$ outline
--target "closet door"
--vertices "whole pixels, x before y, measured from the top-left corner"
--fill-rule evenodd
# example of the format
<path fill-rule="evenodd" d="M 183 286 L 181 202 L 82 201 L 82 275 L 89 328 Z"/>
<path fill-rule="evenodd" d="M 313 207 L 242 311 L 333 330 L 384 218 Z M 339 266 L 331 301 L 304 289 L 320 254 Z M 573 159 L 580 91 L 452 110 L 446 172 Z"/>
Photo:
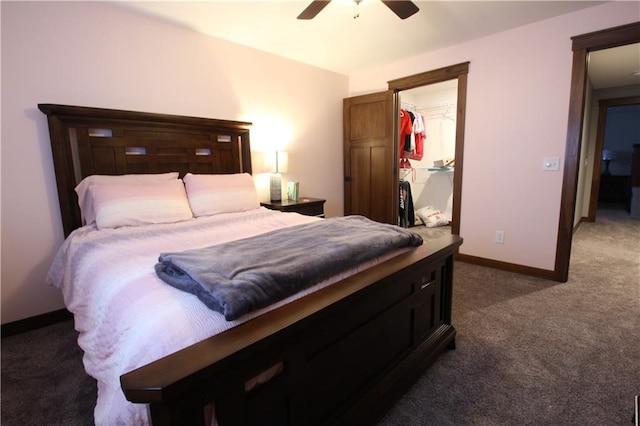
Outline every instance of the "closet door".
<path fill-rule="evenodd" d="M 397 96 L 392 90 L 379 93 L 371 94 L 343 99 L 344 151 L 344 198 L 345 214 L 356 214 L 365 216 L 376 221 L 394 224 L 398 224 L 399 193 L 397 150 L 395 133 L 397 126 L 396 108 Z"/>

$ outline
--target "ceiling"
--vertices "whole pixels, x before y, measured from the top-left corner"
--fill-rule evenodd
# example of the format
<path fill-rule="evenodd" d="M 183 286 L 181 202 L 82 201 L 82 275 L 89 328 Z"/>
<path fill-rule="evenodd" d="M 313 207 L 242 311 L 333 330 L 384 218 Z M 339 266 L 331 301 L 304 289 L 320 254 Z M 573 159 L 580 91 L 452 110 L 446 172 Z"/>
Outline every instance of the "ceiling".
<path fill-rule="evenodd" d="M 167 21 L 196 31 L 342 74 L 349 74 L 442 48 L 603 3 L 599 1 L 458 1 L 413 1 L 420 8 L 419 12 L 405 20 L 400 19 L 378 0 L 363 0 L 357 8 L 358 18 L 354 18 L 356 6 L 353 0 L 334 0 L 312 20 L 299 20 L 295 18 L 309 5 L 310 0 L 275 1 L 271 0 L 254 1 L 238 0 L 231 1 L 201 0 L 197 1 L 134 1 L 110 2 L 110 4 Z M 640 50 L 636 48 L 615 57 L 615 64 L 625 64 L 612 68 L 622 70 L 628 75 L 640 67 Z M 607 75 L 614 60 L 609 55 L 599 67 L 599 75 Z"/>
<path fill-rule="evenodd" d="M 612 87 L 640 84 L 640 43 L 596 51 L 589 54 L 588 74 L 594 89 L 602 89 Z"/>

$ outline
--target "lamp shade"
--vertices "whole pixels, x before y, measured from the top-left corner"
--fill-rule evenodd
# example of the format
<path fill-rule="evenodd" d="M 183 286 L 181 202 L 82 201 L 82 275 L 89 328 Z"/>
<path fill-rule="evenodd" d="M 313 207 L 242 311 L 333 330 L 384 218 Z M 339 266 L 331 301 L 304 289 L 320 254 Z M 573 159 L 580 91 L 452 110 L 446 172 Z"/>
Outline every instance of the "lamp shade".
<path fill-rule="evenodd" d="M 287 152 L 279 151 L 273 151 L 264 153 L 264 171 L 271 173 L 286 173 L 288 169 L 288 156 Z"/>
<path fill-rule="evenodd" d="M 608 149 L 604 149 L 602 152 L 602 160 L 615 160 L 616 158 L 616 152 Z"/>

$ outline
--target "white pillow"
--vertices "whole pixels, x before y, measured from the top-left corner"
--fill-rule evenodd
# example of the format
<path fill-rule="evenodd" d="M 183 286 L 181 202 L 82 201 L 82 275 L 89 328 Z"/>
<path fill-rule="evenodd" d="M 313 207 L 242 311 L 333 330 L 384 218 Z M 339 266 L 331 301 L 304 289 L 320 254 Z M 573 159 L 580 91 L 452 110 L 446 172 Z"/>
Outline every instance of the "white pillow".
<path fill-rule="evenodd" d="M 189 203 L 195 217 L 213 215 L 222 213 L 246 211 L 259 208 L 258 196 L 252 176 L 247 173 L 229 174 L 194 174 L 188 173 L 184 178 L 185 185 Z"/>
<path fill-rule="evenodd" d="M 433 227 L 444 226 L 449 224 L 449 220 L 444 213 L 437 209 L 431 206 L 429 206 L 416 210 L 416 214 L 423 222 L 427 227 Z"/>
<path fill-rule="evenodd" d="M 133 226 L 145 224 L 170 223 L 188 220 L 193 217 L 191 212 L 182 180 L 178 179 L 159 183 L 139 184 L 104 184 L 90 186 L 88 192 L 93 201 L 95 210 L 95 222 L 98 229 L 113 228 L 124 226 Z"/>
<path fill-rule="evenodd" d="M 89 188 L 94 185 L 115 184 L 144 184 L 162 182 L 178 179 L 178 172 L 170 172 L 159 174 L 139 174 L 117 175 L 90 175 L 83 179 L 75 188 L 78 198 L 78 203 L 81 210 L 81 217 L 84 224 L 91 224 L 95 222 L 95 213 L 92 199 L 89 195 Z"/>

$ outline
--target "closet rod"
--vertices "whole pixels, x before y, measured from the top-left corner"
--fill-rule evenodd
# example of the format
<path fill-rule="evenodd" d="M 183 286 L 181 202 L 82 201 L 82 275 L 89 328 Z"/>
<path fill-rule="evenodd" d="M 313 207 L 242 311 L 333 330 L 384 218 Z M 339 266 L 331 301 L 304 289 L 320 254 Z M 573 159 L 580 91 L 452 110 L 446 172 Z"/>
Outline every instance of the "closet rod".
<path fill-rule="evenodd" d="M 441 104 L 428 107 L 423 107 L 425 111 L 437 110 L 442 109 L 449 109 L 454 108 L 454 110 L 457 106 L 457 102 L 453 102 L 451 103 Z"/>
<path fill-rule="evenodd" d="M 454 109 L 458 107 L 456 102 L 441 104 L 432 106 L 425 106 L 408 102 L 402 101 L 401 106 L 411 109 L 412 108 L 417 109 L 423 111 L 431 111 L 443 109 Z"/>
<path fill-rule="evenodd" d="M 433 114 L 424 116 L 425 121 L 426 120 L 437 119 L 447 119 L 455 121 L 455 117 L 453 117 L 447 114 Z"/>
<path fill-rule="evenodd" d="M 423 109 L 423 106 L 416 104 L 411 103 L 402 101 L 401 103 L 401 107 L 408 109 L 412 109 L 419 110 Z"/>

